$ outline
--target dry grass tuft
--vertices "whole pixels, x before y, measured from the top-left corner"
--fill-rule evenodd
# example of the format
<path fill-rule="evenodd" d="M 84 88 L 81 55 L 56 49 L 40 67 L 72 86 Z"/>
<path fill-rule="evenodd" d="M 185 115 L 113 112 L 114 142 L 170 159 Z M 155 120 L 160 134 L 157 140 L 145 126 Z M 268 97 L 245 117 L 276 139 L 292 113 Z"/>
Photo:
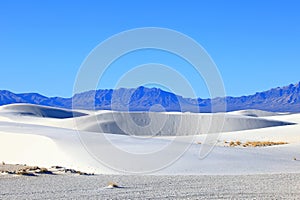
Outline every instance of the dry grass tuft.
<path fill-rule="evenodd" d="M 30 172 L 29 172 L 26 170 L 22 169 L 18 171 L 14 174 L 18 175 L 29 176 L 36 176 L 34 173 Z"/>
<path fill-rule="evenodd" d="M 237 146 L 235 142 L 234 141 L 230 141 L 229 145 L 230 147 L 234 147 Z"/>
<path fill-rule="evenodd" d="M 248 142 L 243 143 L 239 141 L 230 141 L 229 144 L 230 147 L 242 146 L 243 147 L 263 147 L 279 145 L 284 145 L 289 143 L 286 142 L 281 142 L 283 141 L 278 142 L 264 141 L 246 141 Z M 224 143 L 226 144 L 229 142 Z"/>
<path fill-rule="evenodd" d="M 35 171 L 38 173 L 41 174 L 53 174 L 53 172 L 48 170 L 47 168 L 41 168 Z"/>
<path fill-rule="evenodd" d="M 264 147 L 269 146 L 280 145 L 289 144 L 286 142 L 278 142 L 262 141 L 256 141 L 252 142 L 246 142 L 245 144 L 246 146 L 255 147 Z"/>
<path fill-rule="evenodd" d="M 29 171 L 34 171 L 39 170 L 41 169 L 37 166 L 27 166 L 23 169 Z M 25 166 L 25 165 L 24 164 L 24 166 Z"/>

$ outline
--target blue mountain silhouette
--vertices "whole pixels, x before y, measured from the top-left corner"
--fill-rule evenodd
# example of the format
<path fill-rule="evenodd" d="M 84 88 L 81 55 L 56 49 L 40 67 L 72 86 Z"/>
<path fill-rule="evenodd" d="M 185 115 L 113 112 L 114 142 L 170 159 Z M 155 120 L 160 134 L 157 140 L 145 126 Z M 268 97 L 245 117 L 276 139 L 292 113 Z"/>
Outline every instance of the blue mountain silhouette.
<path fill-rule="evenodd" d="M 213 112 L 242 110 L 249 109 L 257 109 L 276 112 L 300 112 L 300 83 L 295 84 L 290 84 L 289 86 L 279 87 L 266 91 L 257 93 L 253 95 L 237 97 L 229 97 L 210 99 L 197 99 L 185 98 L 179 95 L 161 90 L 163 89 L 142 87 L 134 88 L 122 88 L 113 90 L 111 89 L 89 91 L 77 94 L 70 98 L 52 97 L 48 97 L 35 93 L 28 93 L 16 94 L 6 90 L 0 90 L 0 105 L 3 105 L 17 103 L 26 103 L 65 108 L 72 108 L 72 106 L 77 109 L 94 109 L 98 110 L 103 109 L 107 110 L 134 111 L 167 111 L 200 112 L 212 112 L 212 105 L 214 105 Z M 224 106 L 226 106 L 226 110 L 224 110 Z"/>

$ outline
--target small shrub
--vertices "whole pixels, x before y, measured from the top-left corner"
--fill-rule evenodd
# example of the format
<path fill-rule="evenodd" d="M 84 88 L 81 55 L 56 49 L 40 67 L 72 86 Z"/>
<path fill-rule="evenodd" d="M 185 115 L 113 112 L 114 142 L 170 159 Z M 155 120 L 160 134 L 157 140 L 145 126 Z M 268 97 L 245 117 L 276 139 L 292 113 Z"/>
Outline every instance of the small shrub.
<path fill-rule="evenodd" d="M 73 169 L 65 169 L 64 172 L 67 173 L 73 173 L 71 174 L 76 173 L 77 173 L 77 171 Z"/>
<path fill-rule="evenodd" d="M 23 169 L 26 170 L 31 171 L 35 171 L 41 169 L 37 166 L 27 166 Z"/>
<path fill-rule="evenodd" d="M 20 170 L 15 173 L 15 174 L 19 175 L 28 176 L 37 176 L 33 173 L 29 172 L 25 170 Z"/>
<path fill-rule="evenodd" d="M 51 166 L 51 168 L 56 169 L 63 169 L 63 167 L 59 166 Z"/>
<path fill-rule="evenodd" d="M 37 170 L 37 173 L 44 174 L 53 174 L 51 170 L 50 172 L 47 168 L 41 168 Z"/>

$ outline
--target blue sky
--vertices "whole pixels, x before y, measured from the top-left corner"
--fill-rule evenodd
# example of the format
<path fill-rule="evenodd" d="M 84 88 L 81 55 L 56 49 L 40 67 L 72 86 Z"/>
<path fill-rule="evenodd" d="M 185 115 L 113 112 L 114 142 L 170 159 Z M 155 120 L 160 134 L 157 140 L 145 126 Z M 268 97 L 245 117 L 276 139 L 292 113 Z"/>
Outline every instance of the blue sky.
<path fill-rule="evenodd" d="M 0 1 L 0 8 L 0 89 L 6 89 L 15 92 L 38 92 L 44 95 L 68 97 L 72 95 L 74 81 L 81 64 L 92 49 L 110 36 L 129 29 L 144 27 L 162 27 L 176 30 L 193 38 L 206 49 L 218 67 L 223 79 L 227 95 L 234 96 L 241 96 L 300 81 L 300 1 L 295 0 L 279 1 L 274 0 L 258 1 L 253 0 L 237 1 L 210 0 L 204 1 L 159 1 L 155 0 L 147 1 L 51 1 Z M 125 60 L 113 71 L 99 87 L 104 88 L 110 88 L 115 86 L 116 74 L 122 75 L 117 68 L 129 63 Z M 197 96 L 208 97 L 204 82 L 191 78 L 192 85 L 197 88 Z M 159 62 L 158 58 L 153 60 L 145 58 L 141 55 L 136 55 L 134 59 L 139 59 L 138 63 Z M 169 65 L 175 64 L 171 57 L 166 56 Z M 182 67 L 182 73 L 189 74 L 188 67 Z M 148 57 L 153 54 L 148 52 Z M 183 90 L 182 95 L 186 95 Z"/>

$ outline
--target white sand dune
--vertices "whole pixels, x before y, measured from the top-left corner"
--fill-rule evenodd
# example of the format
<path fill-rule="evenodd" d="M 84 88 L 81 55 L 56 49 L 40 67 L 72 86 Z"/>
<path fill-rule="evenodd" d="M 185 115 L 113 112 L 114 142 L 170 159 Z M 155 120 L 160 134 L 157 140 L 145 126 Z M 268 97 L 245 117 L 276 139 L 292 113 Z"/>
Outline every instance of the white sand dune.
<path fill-rule="evenodd" d="M 272 116 L 285 115 L 289 113 L 283 113 L 271 112 L 259 110 L 239 110 L 241 111 L 236 111 L 230 112 L 230 114 L 243 115 L 243 116 L 256 117 L 267 117 Z"/>
<path fill-rule="evenodd" d="M 153 135 L 168 136 L 198 135 L 207 133 L 230 132 L 235 131 L 255 129 L 270 127 L 289 125 L 294 124 L 289 122 L 243 116 L 238 116 L 221 113 L 222 114 L 203 114 L 181 113 L 182 114 L 174 113 L 136 113 L 114 112 L 107 112 L 83 118 L 76 119 L 77 128 L 80 130 L 104 133 L 123 134 L 127 134 L 141 136 Z"/>
<path fill-rule="evenodd" d="M 0 107 L 0 159 L 8 163 L 16 163 L 47 166 L 60 165 L 88 172 L 117 174 L 126 171 L 144 171 L 141 168 L 163 163 L 172 157 L 172 153 L 177 154 L 180 149 L 191 144 L 187 151 L 179 157 L 174 158 L 174 162 L 164 165 L 162 170 L 151 173 L 162 174 L 246 174 L 269 173 L 289 173 L 300 172 L 300 161 L 294 161 L 294 157 L 300 157 L 300 124 L 300 115 L 273 115 L 259 114 L 259 111 L 255 111 L 256 117 L 243 116 L 250 111 L 240 111 L 240 113 L 201 114 L 181 113 L 132 113 L 105 111 L 76 111 L 33 105 L 16 104 Z M 255 148 L 229 147 L 224 145 L 224 141 L 236 141 L 284 141 L 290 144 L 278 146 Z M 200 160 L 198 156 L 200 150 L 211 133 L 220 133 L 218 141 L 212 152 L 204 159 Z M 137 157 L 131 161 L 124 157 L 124 152 L 133 154 Z M 148 163 L 147 154 L 154 153 L 155 157 L 152 161 L 157 163 Z M 114 161 L 113 166 L 98 158 L 110 159 Z M 168 154 L 161 152 L 172 144 L 173 146 L 168 150 Z M 76 118 L 70 118 L 75 113 Z M 203 145 L 195 144 L 200 141 Z M 147 136 L 141 138 L 135 136 Z"/>
<path fill-rule="evenodd" d="M 57 108 L 46 106 L 35 105 L 29 104 L 12 104 L 8 105 L 5 105 L 0 107 L 0 111 L 3 113 L 7 112 L 8 113 L 18 115 L 33 116 L 37 117 L 54 118 L 60 119 L 78 117 L 86 115 L 86 114 L 81 112 L 68 110 L 66 109 Z"/>
<path fill-rule="evenodd" d="M 93 112 L 81 111 L 82 112 L 43 106 L 26 104 L 14 104 L 12 105 L 4 106 L 0 107 L 0 111 L 11 119 L 15 121 L 19 119 L 21 123 L 28 123 L 67 128 L 71 129 L 75 128 L 79 130 L 84 131 L 103 133 L 131 135 L 143 136 L 152 135 L 169 136 L 196 135 L 208 133 L 225 132 L 237 131 L 288 125 L 292 125 L 293 123 L 285 121 L 281 121 L 270 119 L 253 118 L 243 115 L 250 112 L 259 116 L 275 116 L 270 113 L 267 115 L 268 112 L 255 110 L 251 111 L 240 111 L 240 115 L 236 115 L 223 113 L 211 114 L 179 113 L 168 112 L 170 113 L 126 112 L 100 111 Z M 25 121 L 23 116 L 32 116 L 40 118 L 38 119 L 26 118 Z M 42 118 L 54 118 L 54 120 L 44 119 Z M 78 118 L 73 119 L 73 115 Z M 65 120 L 55 120 L 57 119 L 67 119 Z"/>

